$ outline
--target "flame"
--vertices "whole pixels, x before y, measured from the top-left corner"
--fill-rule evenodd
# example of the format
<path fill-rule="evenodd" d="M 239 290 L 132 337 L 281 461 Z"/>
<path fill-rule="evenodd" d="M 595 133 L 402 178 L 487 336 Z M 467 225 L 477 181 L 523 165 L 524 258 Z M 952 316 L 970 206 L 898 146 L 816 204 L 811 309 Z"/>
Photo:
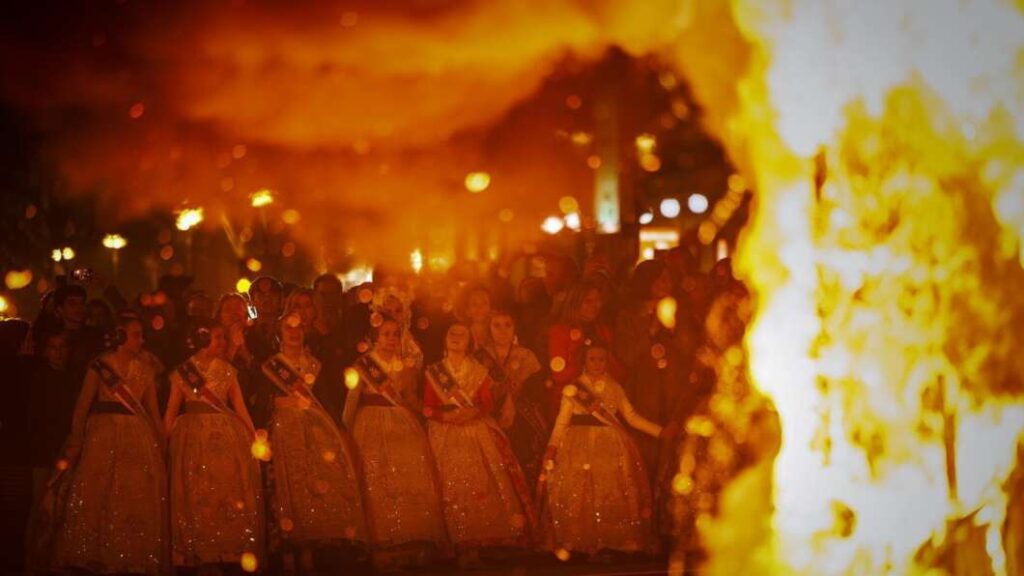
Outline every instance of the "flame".
<path fill-rule="evenodd" d="M 935 550 L 948 546 L 974 570 L 1004 573 L 1022 568 L 1008 566 L 999 533 L 1009 504 L 1003 490 L 1024 425 L 1021 347 L 1024 301 L 1015 293 L 1024 280 L 1021 268 L 1024 112 L 1019 90 L 1023 19 L 1012 3 L 989 1 L 886 2 L 866 3 L 808 0 L 757 2 L 733 1 L 734 29 L 719 34 L 723 57 L 741 79 L 732 87 L 719 71 L 682 53 L 679 58 L 700 99 L 709 104 L 708 125 L 720 135 L 757 194 L 751 222 L 738 247 L 736 268 L 756 292 L 758 309 L 746 342 L 754 382 L 773 399 L 782 421 L 784 442 L 774 467 L 774 482 L 745 473 L 725 490 L 719 515 L 697 526 L 710 553 L 706 573 L 894 574 L 958 569 Z M 775 510 L 768 530 L 759 530 L 746 503 L 765 501 L 773 489 Z M 695 30 L 709 14 L 697 9 L 690 27 Z M 975 540 L 960 537 L 969 527 L 983 535 Z"/>

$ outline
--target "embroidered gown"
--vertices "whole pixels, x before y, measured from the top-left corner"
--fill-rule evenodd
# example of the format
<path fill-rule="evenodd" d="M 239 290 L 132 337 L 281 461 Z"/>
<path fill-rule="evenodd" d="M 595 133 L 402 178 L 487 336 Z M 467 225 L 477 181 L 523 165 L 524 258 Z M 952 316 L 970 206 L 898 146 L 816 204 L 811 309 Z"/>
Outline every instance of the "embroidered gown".
<path fill-rule="evenodd" d="M 346 428 L 350 430 L 360 459 L 365 489 L 365 499 L 373 547 L 379 550 L 417 543 L 428 549 L 440 547 L 445 543 L 444 521 L 438 484 L 428 439 L 417 413 L 410 409 L 418 374 L 413 361 L 409 367 L 400 357 L 387 362 L 372 351 L 359 358 L 354 366 L 360 376 L 359 383 L 347 396 L 343 418 Z"/>
<path fill-rule="evenodd" d="M 301 545 L 351 542 L 363 545 L 370 540 L 351 441 L 338 427 L 316 400 L 311 389 L 320 370 L 320 363 L 305 349 L 298 361 L 294 362 L 280 352 L 263 363 L 263 374 L 270 379 L 274 397 L 269 434 L 271 452 L 272 508 L 274 516 L 274 532 L 284 544 Z"/>
<path fill-rule="evenodd" d="M 605 549 L 630 552 L 653 552 L 656 545 L 652 527 L 652 500 L 646 472 L 637 446 L 622 422 L 650 436 L 658 436 L 662 428 L 637 414 L 620 385 L 610 378 L 595 382 L 585 375 L 563 390 L 563 399 L 549 445 L 558 448 L 552 466 L 546 473 L 541 496 L 545 532 L 544 545 L 551 549 L 565 548 L 572 551 L 591 553 Z"/>
<path fill-rule="evenodd" d="M 549 420 L 546 416 L 545 402 L 548 393 L 544 383 L 544 374 L 534 352 L 514 343 L 504 361 L 500 361 L 492 344 L 477 349 L 473 356 L 488 368 L 491 381 L 500 385 L 501 391 L 497 394 L 498 422 L 506 432 L 529 485 L 534 486 L 540 471 L 541 459 L 550 434 Z"/>
<path fill-rule="evenodd" d="M 263 549 L 263 502 L 259 463 L 251 455 L 252 434 L 242 419 L 231 412 L 228 403 L 231 392 L 239 386 L 235 369 L 226 361 L 214 358 L 204 368 L 193 358 L 188 364 L 195 367 L 205 382 L 189 382 L 182 367 L 171 374 L 171 385 L 181 391 L 184 397 L 181 414 L 175 420 L 170 439 L 170 476 L 172 556 L 175 565 L 190 566 L 211 563 L 237 563 L 245 552 L 260 554 Z M 203 393 L 200 384 L 208 391 Z M 215 400 L 206 398 L 209 393 Z"/>
<path fill-rule="evenodd" d="M 487 369 L 468 356 L 457 371 L 447 359 L 428 366 L 424 396 L 424 411 L 428 416 L 428 432 L 441 484 L 445 522 L 449 537 L 458 550 L 462 550 L 485 546 L 525 546 L 529 544 L 530 529 L 535 523 L 535 517 L 524 478 L 505 436 L 490 416 L 493 406 Z M 444 415 L 456 409 L 459 405 L 476 407 L 481 416 L 464 423 L 443 422 Z"/>
<path fill-rule="evenodd" d="M 155 376 L 149 363 L 139 356 L 125 363 L 112 352 L 100 357 L 137 401 L 134 415 L 118 398 L 110 387 L 102 381 L 94 363 L 87 372 L 86 383 L 95 382 L 97 394 L 86 404 L 80 397 L 74 413 L 69 446 L 81 446 L 81 451 L 75 467 L 67 472 L 69 480 L 62 523 L 56 533 L 52 565 L 58 568 L 78 568 L 101 574 L 120 573 L 158 574 L 166 571 L 169 539 L 166 531 L 167 505 L 165 464 L 156 425 L 144 407 L 146 395 L 155 394 Z"/>

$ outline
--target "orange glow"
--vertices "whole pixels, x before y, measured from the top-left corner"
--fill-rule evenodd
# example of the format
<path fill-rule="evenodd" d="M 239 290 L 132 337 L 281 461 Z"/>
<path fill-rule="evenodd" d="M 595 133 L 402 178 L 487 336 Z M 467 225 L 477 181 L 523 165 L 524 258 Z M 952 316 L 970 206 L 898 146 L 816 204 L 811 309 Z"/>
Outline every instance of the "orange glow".
<path fill-rule="evenodd" d="M 467 190 L 473 193 L 479 193 L 484 191 L 490 186 L 491 178 L 487 172 L 471 172 L 465 176 L 465 186 Z"/>
<path fill-rule="evenodd" d="M 33 279 L 33 272 L 29 269 L 22 270 L 9 270 L 5 276 L 5 284 L 9 290 L 18 290 L 30 285 Z"/>

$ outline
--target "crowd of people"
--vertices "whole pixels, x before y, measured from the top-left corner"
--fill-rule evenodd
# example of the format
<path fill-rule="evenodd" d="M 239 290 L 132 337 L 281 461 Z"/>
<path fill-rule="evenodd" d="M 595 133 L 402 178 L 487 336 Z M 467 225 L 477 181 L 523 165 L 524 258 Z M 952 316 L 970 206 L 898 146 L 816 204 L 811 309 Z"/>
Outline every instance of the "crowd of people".
<path fill-rule="evenodd" d="M 578 265 L 568 257 L 549 256 L 544 276 L 528 276 L 514 287 L 502 273 L 479 278 L 398 274 L 378 268 L 372 282 L 345 290 L 336 275 L 323 274 L 306 287 L 263 276 L 247 292 L 210 296 L 180 277 L 165 277 L 158 289 L 128 302 L 112 285 L 103 288 L 66 284 L 46 296 L 35 321 L 2 321 L 4 365 L 12 367 L 0 436 L 9 461 L 35 469 L 33 511 L 25 516 L 28 568 L 38 573 L 68 569 L 97 573 L 225 572 L 309 573 L 342 563 L 386 570 L 453 562 L 460 567 L 514 561 L 541 551 L 553 557 L 612 561 L 624 555 L 680 555 L 678 561 L 700 559 L 700 519 L 715 512 L 717 495 L 729 478 L 778 449 L 778 424 L 770 403 L 749 386 L 741 342 L 751 311 L 750 297 L 725 258 L 704 273 L 686 250 L 678 249 L 639 263 L 627 278 L 616 278 L 598 257 Z"/>

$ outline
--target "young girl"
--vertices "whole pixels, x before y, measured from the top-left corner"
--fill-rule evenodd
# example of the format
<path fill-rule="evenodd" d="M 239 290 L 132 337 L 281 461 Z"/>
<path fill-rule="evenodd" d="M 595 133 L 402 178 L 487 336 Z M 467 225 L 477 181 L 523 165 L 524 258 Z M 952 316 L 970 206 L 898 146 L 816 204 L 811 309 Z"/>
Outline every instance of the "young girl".
<path fill-rule="evenodd" d="M 194 326 L 188 340 L 189 347 L 197 352 L 171 373 L 171 391 L 164 423 L 170 439 L 170 475 L 172 558 L 175 565 L 193 567 L 225 563 L 238 564 L 245 553 L 259 554 L 262 550 L 263 506 L 259 464 L 249 452 L 253 437 L 253 425 L 246 408 L 234 369 L 224 358 L 227 342 L 225 328 L 207 321 Z"/>
<path fill-rule="evenodd" d="M 487 369 L 467 355 L 471 334 L 467 324 L 455 323 L 447 330 L 445 359 L 427 367 L 423 409 L 429 418 L 428 431 L 441 484 L 446 527 L 463 566 L 479 564 L 479 550 L 484 547 L 525 547 L 528 543 L 534 515 L 525 480 L 504 434 L 490 416 L 493 406 Z"/>
<path fill-rule="evenodd" d="M 593 342 L 582 354 L 583 374 L 572 384 L 565 386 L 557 419 L 544 459 L 545 474 L 540 484 L 541 503 L 545 525 L 545 546 L 553 550 L 564 549 L 586 553 L 609 552 L 655 552 L 655 541 L 651 522 L 652 502 L 647 476 L 637 447 L 623 421 L 639 431 L 654 437 L 674 435 L 674 427 L 663 428 L 639 416 L 627 398 L 622 387 L 608 375 L 608 351 L 604 344 Z"/>
<path fill-rule="evenodd" d="M 355 460 L 347 435 L 340 430 L 313 394 L 312 387 L 320 370 L 320 364 L 304 345 L 304 325 L 298 314 L 291 313 L 279 322 L 281 352 L 264 361 L 262 369 L 273 390 L 273 404 L 270 428 L 272 503 L 274 515 L 274 531 L 285 546 L 285 571 L 294 572 L 296 554 L 302 570 L 313 570 L 313 548 L 318 546 L 354 544 L 361 547 L 367 544 L 369 537 Z"/>
<path fill-rule="evenodd" d="M 401 356 L 401 327 L 397 320 L 385 316 L 369 334 L 374 347 L 357 360 L 353 368 L 359 380 L 347 395 L 343 419 L 346 428 L 351 431 L 361 461 L 365 487 L 367 512 L 370 522 L 375 564 L 382 569 L 391 569 L 410 564 L 424 564 L 444 546 L 445 535 L 439 488 L 426 433 L 419 419 L 415 387 L 420 373 L 415 358 Z"/>

